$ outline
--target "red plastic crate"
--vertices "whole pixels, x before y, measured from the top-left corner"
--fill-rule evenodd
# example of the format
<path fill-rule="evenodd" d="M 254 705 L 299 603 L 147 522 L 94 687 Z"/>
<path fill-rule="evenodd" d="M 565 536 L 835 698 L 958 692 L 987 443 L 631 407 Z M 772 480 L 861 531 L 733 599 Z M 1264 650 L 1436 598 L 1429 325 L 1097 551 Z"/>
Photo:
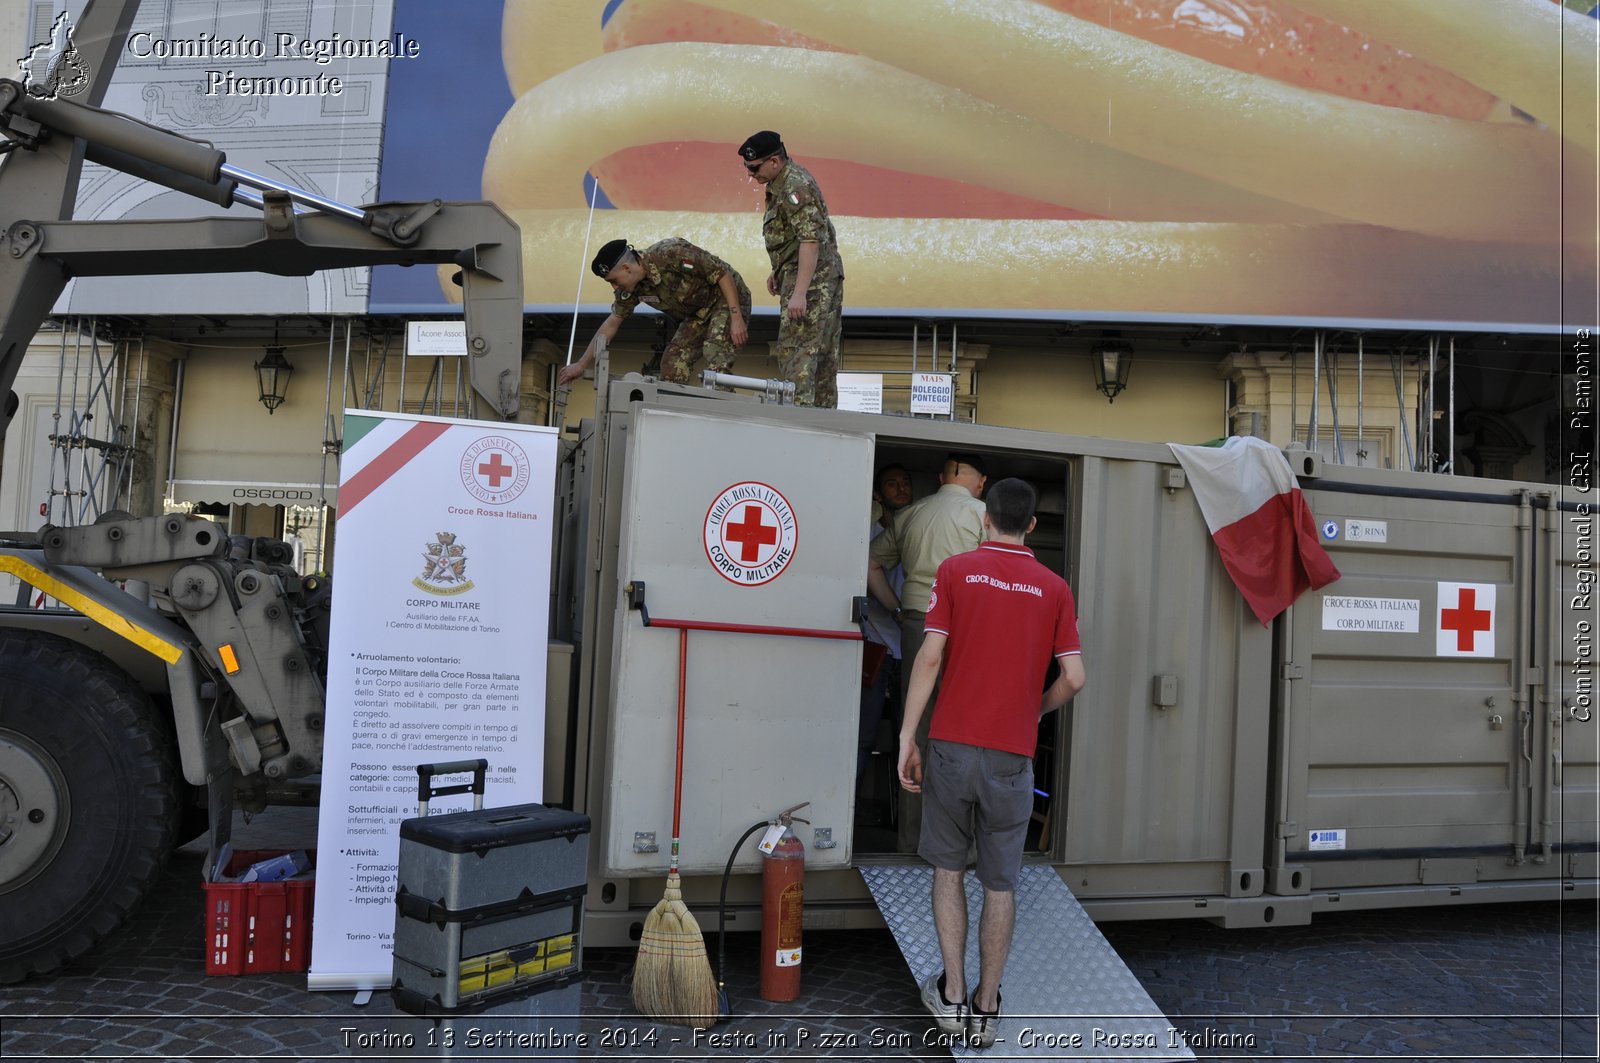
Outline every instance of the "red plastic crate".
<path fill-rule="evenodd" d="M 296 879 L 273 882 L 202 882 L 205 897 L 206 975 L 238 975 L 247 973 L 308 971 L 310 964 L 314 879 Z M 283 851 L 235 851 L 223 871 L 234 876 L 260 860 L 281 855 Z M 315 850 L 307 850 L 314 869 Z"/>

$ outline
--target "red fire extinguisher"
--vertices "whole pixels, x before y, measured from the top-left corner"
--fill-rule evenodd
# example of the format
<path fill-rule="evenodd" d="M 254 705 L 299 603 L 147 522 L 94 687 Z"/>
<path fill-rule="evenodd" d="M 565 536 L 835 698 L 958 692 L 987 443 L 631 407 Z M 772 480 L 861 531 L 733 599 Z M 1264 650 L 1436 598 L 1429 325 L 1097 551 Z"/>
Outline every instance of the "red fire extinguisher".
<path fill-rule="evenodd" d="M 766 855 L 763 865 L 760 995 L 763 1000 L 778 1002 L 793 1001 L 799 997 L 802 948 L 803 885 L 805 848 L 790 828 L 786 814 L 780 821 L 784 828 L 781 837 Z"/>

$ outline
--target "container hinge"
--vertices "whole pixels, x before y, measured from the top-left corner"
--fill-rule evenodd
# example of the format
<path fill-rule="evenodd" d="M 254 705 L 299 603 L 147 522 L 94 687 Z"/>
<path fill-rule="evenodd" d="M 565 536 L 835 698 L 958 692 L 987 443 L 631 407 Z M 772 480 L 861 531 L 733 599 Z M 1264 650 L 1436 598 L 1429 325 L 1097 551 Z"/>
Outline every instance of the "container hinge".
<path fill-rule="evenodd" d="M 655 853 L 659 851 L 655 832 L 635 832 L 634 836 L 633 849 L 634 853 Z"/>
<path fill-rule="evenodd" d="M 606 527 L 606 497 L 603 491 L 599 493 L 597 519 L 597 526 L 602 529 Z M 606 555 L 604 550 L 594 550 L 590 562 L 591 570 L 597 573 L 603 571 Z"/>
<path fill-rule="evenodd" d="M 1304 668 L 1292 662 L 1285 662 L 1280 667 L 1280 678 L 1284 680 L 1299 680 L 1305 677 Z"/>
<path fill-rule="evenodd" d="M 833 838 L 831 828 L 823 827 L 813 827 L 813 847 L 818 850 L 834 848 L 837 843 Z"/>
<path fill-rule="evenodd" d="M 1280 838 L 1287 838 L 1296 836 L 1300 833 L 1297 823 L 1288 821 L 1279 821 L 1276 826 L 1277 828 L 1277 836 Z"/>

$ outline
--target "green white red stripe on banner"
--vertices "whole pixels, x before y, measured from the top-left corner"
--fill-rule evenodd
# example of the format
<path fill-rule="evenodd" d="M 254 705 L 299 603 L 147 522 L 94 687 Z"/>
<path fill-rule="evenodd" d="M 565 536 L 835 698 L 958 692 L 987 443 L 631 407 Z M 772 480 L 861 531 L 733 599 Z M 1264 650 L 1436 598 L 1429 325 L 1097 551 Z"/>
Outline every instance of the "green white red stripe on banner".
<path fill-rule="evenodd" d="M 399 437 L 350 475 L 340 488 L 340 514 L 347 514 L 409 463 L 449 429 L 450 425 L 436 422 L 421 422 L 414 424 Z"/>

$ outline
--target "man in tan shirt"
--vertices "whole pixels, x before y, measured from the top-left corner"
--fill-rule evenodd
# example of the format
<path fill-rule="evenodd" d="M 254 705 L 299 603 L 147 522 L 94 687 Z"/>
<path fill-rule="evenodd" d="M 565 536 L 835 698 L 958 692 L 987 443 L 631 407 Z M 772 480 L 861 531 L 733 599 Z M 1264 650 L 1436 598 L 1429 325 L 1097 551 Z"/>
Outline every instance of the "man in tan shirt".
<path fill-rule="evenodd" d="M 901 630 L 902 661 L 914 661 L 923 640 L 925 617 L 938 567 L 949 556 L 976 549 L 983 538 L 984 503 L 980 499 L 987 478 L 985 465 L 978 455 L 953 453 L 945 460 L 938 491 L 898 511 L 890 528 L 873 540 L 869 548 L 868 589 L 874 599 L 893 611 Z M 921 812 L 920 795 L 901 791 L 897 841 L 900 852 L 915 852 L 920 833 Z M 905 578 L 901 593 L 897 596 L 886 575 L 897 563 L 903 566 Z M 925 751 L 929 715 L 925 715 L 917 734 L 918 746 Z M 905 704 L 910 668 L 902 670 L 901 705 Z"/>

